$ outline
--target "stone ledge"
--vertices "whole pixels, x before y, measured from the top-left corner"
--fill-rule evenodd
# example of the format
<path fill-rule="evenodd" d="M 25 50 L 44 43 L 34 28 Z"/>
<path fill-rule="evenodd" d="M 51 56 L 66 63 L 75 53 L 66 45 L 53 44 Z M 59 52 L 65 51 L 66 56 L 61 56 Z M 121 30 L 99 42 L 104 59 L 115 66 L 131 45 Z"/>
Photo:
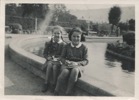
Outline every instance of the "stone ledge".
<path fill-rule="evenodd" d="M 108 49 L 105 51 L 111 54 L 121 58 L 124 59 L 131 61 L 135 61 L 135 59 L 130 57 L 119 54 L 111 50 Z"/>
<path fill-rule="evenodd" d="M 10 55 L 13 61 L 14 61 L 20 65 L 21 66 L 27 69 L 36 75 L 44 79 L 45 75 L 43 71 L 40 69 L 42 65 L 45 61 L 45 59 L 30 53 L 26 51 L 21 48 L 24 42 L 25 41 L 29 39 L 42 38 L 42 36 L 36 36 L 38 37 L 34 36 L 36 37 L 32 37 L 18 38 L 16 39 L 10 43 L 9 48 Z M 125 91 L 118 91 L 118 93 L 116 87 L 112 86 L 108 84 L 97 80 L 92 78 L 86 77 L 82 77 L 84 78 L 80 78 L 77 83 L 75 87 L 76 91 L 75 89 L 75 95 L 81 95 L 98 96 L 132 96 L 132 94 L 125 93 Z"/>

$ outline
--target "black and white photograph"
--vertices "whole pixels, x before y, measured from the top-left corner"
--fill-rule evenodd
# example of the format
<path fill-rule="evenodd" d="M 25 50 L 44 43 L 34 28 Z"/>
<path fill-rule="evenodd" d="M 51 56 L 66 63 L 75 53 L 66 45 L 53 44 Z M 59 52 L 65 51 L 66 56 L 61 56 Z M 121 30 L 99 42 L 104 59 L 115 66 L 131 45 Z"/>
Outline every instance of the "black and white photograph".
<path fill-rule="evenodd" d="M 73 4 L 63 3 L 39 3 L 33 2 L 29 3 L 19 2 L 9 2 L 3 4 L 4 8 L 4 33 L 4 96 L 33 96 L 58 97 L 62 96 L 67 97 L 129 97 L 135 97 L 135 89 L 136 80 L 135 82 L 136 63 L 137 62 L 136 55 L 136 38 L 136 13 L 136 4 L 123 4 L 119 3 L 107 4 L 96 4 L 92 3 L 88 4 L 72 3 Z"/>

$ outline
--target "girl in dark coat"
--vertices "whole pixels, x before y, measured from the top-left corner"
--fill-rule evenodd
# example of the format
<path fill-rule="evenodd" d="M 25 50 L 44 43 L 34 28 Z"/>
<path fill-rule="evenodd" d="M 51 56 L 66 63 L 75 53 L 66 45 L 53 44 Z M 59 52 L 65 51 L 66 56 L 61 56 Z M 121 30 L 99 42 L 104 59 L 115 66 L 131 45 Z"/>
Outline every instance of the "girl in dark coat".
<path fill-rule="evenodd" d="M 54 26 L 53 30 L 52 31 L 52 37 L 50 41 L 51 42 L 46 42 L 45 45 L 44 53 L 43 54 L 46 60 L 45 64 L 43 65 L 42 69 L 45 69 L 46 67 L 46 73 L 45 82 L 43 87 L 42 92 L 46 92 L 48 89 L 50 85 L 50 80 L 51 76 L 53 79 L 52 84 L 53 90 L 55 87 L 56 83 L 58 74 L 61 68 L 61 64 L 59 58 L 62 52 L 63 46 L 64 48 L 65 42 L 63 40 L 62 36 L 63 28 L 59 26 Z"/>

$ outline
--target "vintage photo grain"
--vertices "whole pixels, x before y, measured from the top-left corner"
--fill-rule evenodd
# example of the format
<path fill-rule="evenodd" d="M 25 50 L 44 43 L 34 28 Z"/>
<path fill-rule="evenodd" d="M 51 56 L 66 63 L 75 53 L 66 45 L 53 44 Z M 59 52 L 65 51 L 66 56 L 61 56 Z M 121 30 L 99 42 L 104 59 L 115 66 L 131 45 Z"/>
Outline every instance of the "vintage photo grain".
<path fill-rule="evenodd" d="M 136 64 L 137 62 L 137 27 L 136 28 L 137 22 L 137 5 L 134 3 L 113 3 L 107 4 L 98 3 L 96 4 L 92 2 L 88 4 L 77 3 L 65 3 L 33 2 L 33 1 L 25 3 L 25 2 L 3 2 L 4 26 L 2 27 L 4 31 L 4 92 L 4 96 L 33 96 L 58 97 L 105 97 L 126 97 L 133 98 L 137 95 L 136 90 L 136 84 L 137 80 L 136 76 L 137 68 Z"/>

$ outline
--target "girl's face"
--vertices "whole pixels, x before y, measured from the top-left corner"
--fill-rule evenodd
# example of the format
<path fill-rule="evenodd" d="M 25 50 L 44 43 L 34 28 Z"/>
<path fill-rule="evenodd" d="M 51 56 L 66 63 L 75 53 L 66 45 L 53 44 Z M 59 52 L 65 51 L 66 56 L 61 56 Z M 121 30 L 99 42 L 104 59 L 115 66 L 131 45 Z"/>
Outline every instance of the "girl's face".
<path fill-rule="evenodd" d="M 53 32 L 53 37 L 55 42 L 58 42 L 61 38 L 61 33 L 60 29 L 55 29 Z"/>
<path fill-rule="evenodd" d="M 74 32 L 71 36 L 71 40 L 72 44 L 76 46 L 77 45 L 80 43 L 81 39 L 81 33 L 77 32 Z"/>

